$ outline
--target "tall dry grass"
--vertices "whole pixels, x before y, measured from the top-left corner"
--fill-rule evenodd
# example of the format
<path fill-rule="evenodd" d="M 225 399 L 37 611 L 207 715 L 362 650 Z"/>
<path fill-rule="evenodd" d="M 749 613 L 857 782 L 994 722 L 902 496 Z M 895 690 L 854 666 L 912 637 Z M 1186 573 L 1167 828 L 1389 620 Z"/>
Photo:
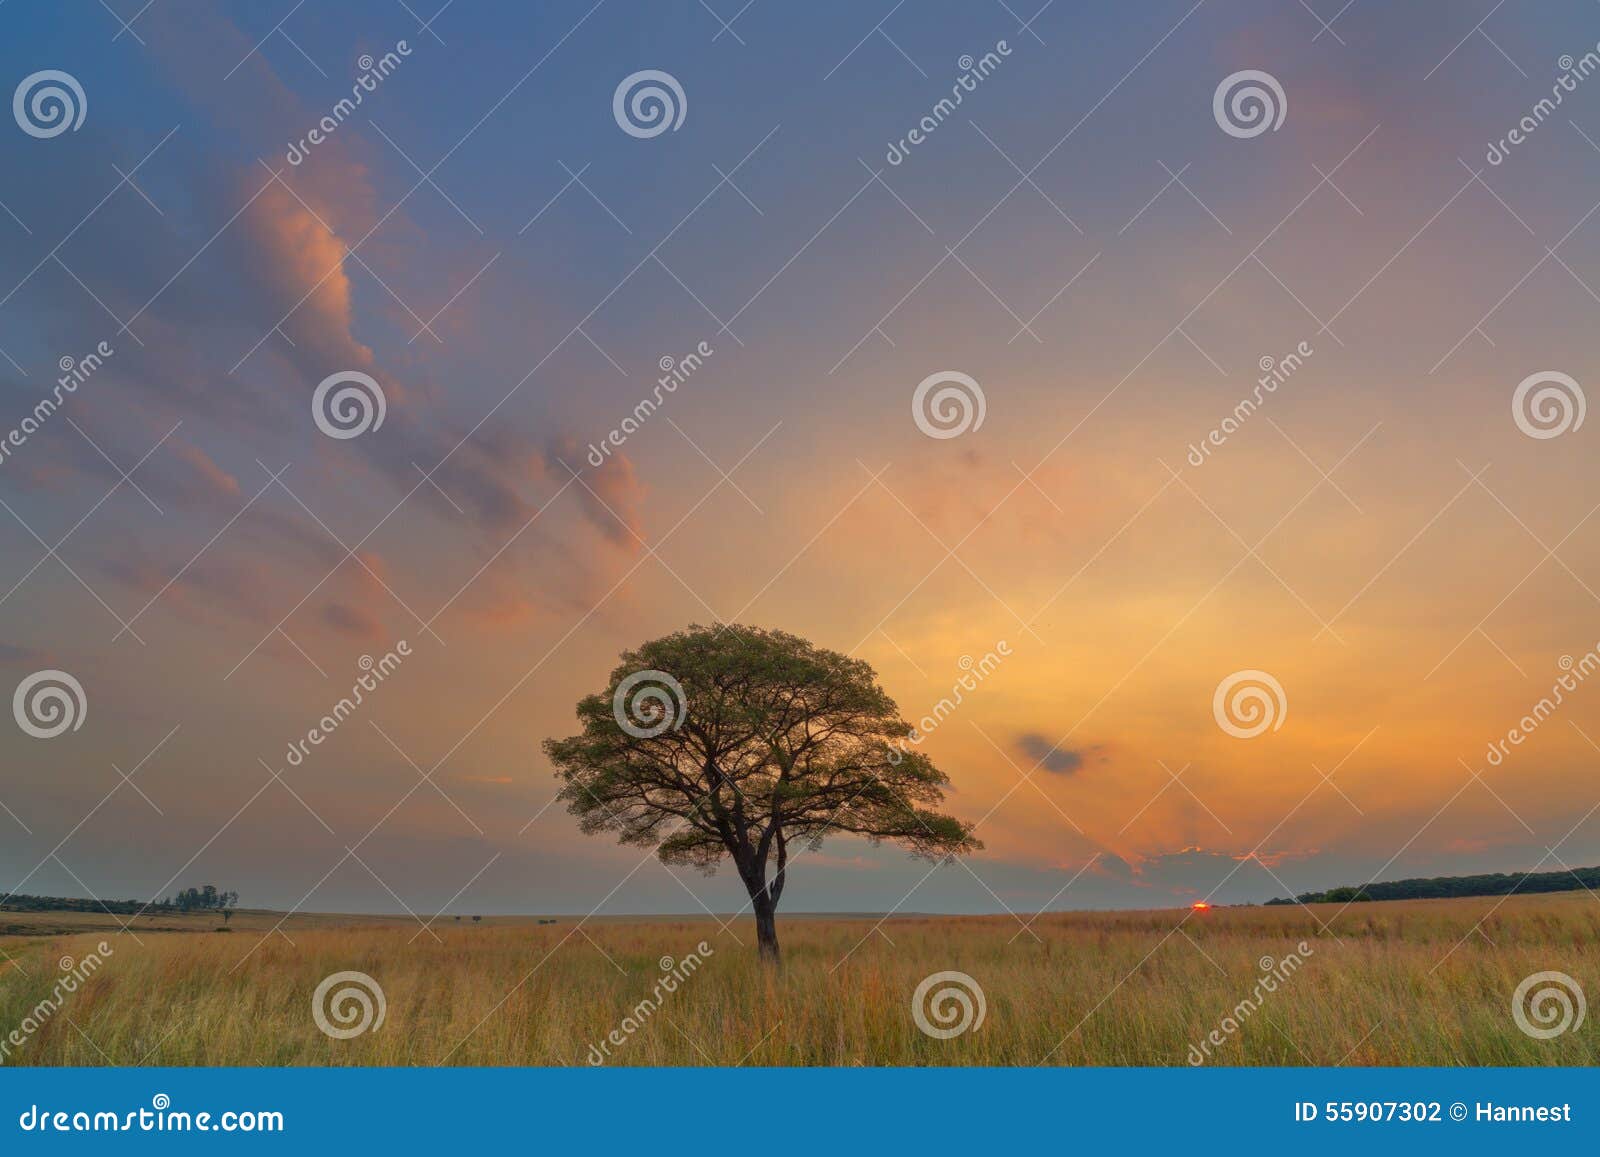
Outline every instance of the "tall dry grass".
<path fill-rule="evenodd" d="M 1591 1021 L 1552 1040 L 1535 1040 L 1517 1029 L 1510 997 L 1524 976 L 1551 969 L 1572 975 L 1590 995 L 1600 994 L 1600 902 L 1580 894 L 1336 906 L 1216 909 L 1210 912 L 1075 913 L 1040 916 L 1026 932 L 1011 918 L 953 918 L 793 919 L 780 923 L 786 966 L 778 976 L 759 967 L 748 922 L 721 933 L 711 920 L 604 922 L 437 924 L 440 943 L 411 926 L 287 927 L 293 942 L 239 925 L 233 935 L 144 931 L 141 946 L 124 934 L 5 939 L 0 964 L 0 1036 L 20 1024 L 56 980 L 60 955 L 80 957 L 105 937 L 115 954 L 4 1063 L 59 1065 L 578 1065 L 653 991 L 664 955 L 680 961 L 704 939 L 713 951 L 702 966 L 609 1052 L 608 1065 L 1177 1065 L 1255 989 L 1264 956 L 1281 961 L 1304 940 L 1312 950 L 1302 966 L 1212 1051 L 1219 1064 L 1593 1065 L 1600 1061 L 1600 1026 Z M 387 995 L 383 1027 L 350 1040 L 330 1040 L 313 1023 L 310 995 L 324 976 L 349 969 L 372 975 Z M 921 1033 L 911 1015 L 911 993 L 925 976 L 945 969 L 968 973 L 984 991 L 988 1011 L 982 1027 L 945 1041 Z"/>

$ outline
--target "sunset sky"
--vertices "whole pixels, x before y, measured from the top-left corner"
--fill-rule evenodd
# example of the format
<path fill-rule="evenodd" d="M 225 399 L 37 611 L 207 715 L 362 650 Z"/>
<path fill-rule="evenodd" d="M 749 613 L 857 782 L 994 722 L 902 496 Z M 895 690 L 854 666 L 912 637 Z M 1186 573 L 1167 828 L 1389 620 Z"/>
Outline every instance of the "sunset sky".
<path fill-rule="evenodd" d="M 867 660 L 912 722 L 1003 639 L 1011 653 L 923 743 L 987 850 L 934 872 L 897 850 L 840 837 L 794 863 L 786 910 L 972 912 L 1252 901 L 1371 879 L 1600 864 L 1600 677 L 1492 765 L 1487 752 L 1600 643 L 1600 418 L 1533 438 L 1513 414 L 1518 383 L 1549 372 L 1592 386 L 1600 308 L 1600 76 L 1583 78 L 1493 165 L 1487 155 L 1600 39 L 1595 4 L 1148 3 L 933 2 L 477 3 L 135 4 L 13 3 L 0 8 L 4 91 L 49 68 L 75 77 L 87 104 L 81 127 L 43 138 L 0 123 L 0 440 L 99 342 L 114 351 L 0 466 L 0 691 L 58 669 L 83 685 L 83 725 L 49 740 L 0 727 L 0 891 L 147 899 L 212 880 L 247 906 L 381 912 L 733 912 L 745 898 L 730 870 L 709 879 L 579 833 L 538 743 L 576 730 L 574 703 L 603 686 L 621 651 L 696 621 L 779 627 Z M 380 383 L 386 417 L 358 438 L 329 438 L 312 418 L 317 384 L 348 370 Z M 1269 72 L 1284 92 L 1282 125 L 1250 137 L 1225 133 L 1212 109 L 1219 83 L 1243 69 Z M 985 420 L 956 437 L 927 437 L 912 416 L 917 384 L 949 370 L 980 384 Z M 643 138 L 618 125 L 612 95 L 639 70 L 668 72 L 684 92 L 681 126 Z M 1242 739 L 1218 726 L 1212 695 L 1236 671 L 1267 671 L 1284 690 L 1273 729 Z M 363 671 L 404 640 L 410 652 L 347 723 L 295 767 L 286 755 Z M 701 342 L 712 353 L 596 468 L 589 453 Z M 1312 351 L 1208 456 L 1190 452 L 1256 391 L 1262 361 Z M 322 142 L 287 155 L 388 52 L 400 62 Z M 997 64 L 896 164 L 887 155 L 991 51 Z"/>

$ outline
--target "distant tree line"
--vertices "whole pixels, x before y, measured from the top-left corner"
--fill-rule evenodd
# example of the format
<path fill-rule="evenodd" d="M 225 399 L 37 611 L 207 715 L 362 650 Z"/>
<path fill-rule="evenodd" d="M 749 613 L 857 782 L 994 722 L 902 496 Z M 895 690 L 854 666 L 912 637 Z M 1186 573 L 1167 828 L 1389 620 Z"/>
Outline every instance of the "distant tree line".
<path fill-rule="evenodd" d="M 188 888 L 165 900 L 154 902 L 131 900 L 102 900 L 73 897 L 36 896 L 17 893 L 0 893 L 0 910 L 36 912 L 49 911 L 68 911 L 132 915 L 144 912 L 170 913 L 177 912 L 212 911 L 221 914 L 227 923 L 238 900 L 238 892 L 220 890 L 208 883 L 200 888 Z"/>
<path fill-rule="evenodd" d="M 198 889 L 192 887 L 184 890 L 165 902 L 167 906 L 183 912 L 213 910 L 226 914 L 237 904 L 238 896 L 237 891 L 220 891 L 211 884 L 207 884 Z"/>
<path fill-rule="evenodd" d="M 1600 867 L 1537 873 L 1503 873 L 1407 879 L 1356 886 L 1344 886 L 1321 892 L 1306 892 L 1292 900 L 1281 898 L 1269 900 L 1266 904 L 1319 903 L 1342 903 L 1407 899 L 1494 896 L 1515 893 L 1541 893 L 1600 888 Z"/>

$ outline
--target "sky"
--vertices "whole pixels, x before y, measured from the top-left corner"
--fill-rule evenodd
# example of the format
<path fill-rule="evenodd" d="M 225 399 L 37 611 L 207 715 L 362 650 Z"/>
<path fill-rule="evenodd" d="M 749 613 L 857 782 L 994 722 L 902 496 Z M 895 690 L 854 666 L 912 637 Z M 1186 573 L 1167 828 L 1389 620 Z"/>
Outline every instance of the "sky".
<path fill-rule="evenodd" d="M 693 3 L 42 3 L 0 7 L 0 75 L 18 93 L 0 142 L 0 687 L 19 694 L 0 734 L 0 890 L 146 900 L 211 881 L 253 906 L 321 911 L 623 914 L 738 910 L 745 897 L 731 870 L 706 878 L 577 831 L 539 742 L 576 730 L 575 702 L 601 689 L 622 651 L 697 621 L 777 627 L 869 661 L 923 741 L 986 850 L 933 871 L 898 850 L 838 837 L 793 862 L 784 907 L 800 911 L 1011 912 L 1245 902 L 1378 878 L 1588 866 L 1600 862 L 1600 688 L 1586 685 L 1600 640 L 1599 420 L 1582 421 L 1600 292 L 1600 86 L 1595 5 L 1168 3 Z M 319 744 L 294 748 L 371 667 L 361 705 Z M 65 672 L 68 724 L 28 713 Z M 76 107 L 63 118 L 27 98 L 52 84 Z M 343 387 L 366 394 L 372 414 L 334 402 Z M 673 107 L 628 103 L 642 84 Z"/>

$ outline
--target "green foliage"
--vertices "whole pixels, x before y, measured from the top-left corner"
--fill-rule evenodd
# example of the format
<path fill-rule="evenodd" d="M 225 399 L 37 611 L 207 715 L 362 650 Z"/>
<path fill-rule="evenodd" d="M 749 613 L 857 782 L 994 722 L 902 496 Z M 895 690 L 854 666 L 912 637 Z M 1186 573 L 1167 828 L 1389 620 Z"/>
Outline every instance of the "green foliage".
<path fill-rule="evenodd" d="M 565 784 L 559 793 L 585 833 L 615 832 L 624 844 L 655 848 L 663 861 L 712 871 L 724 857 L 732 858 L 752 896 L 776 905 L 791 841 L 815 847 L 830 833 L 893 841 L 921 857 L 936 859 L 981 848 L 968 825 L 938 811 L 948 779 L 923 753 L 902 746 L 912 731 L 867 664 L 786 633 L 734 625 L 694 626 L 626 652 L 602 692 L 584 697 L 576 707 L 582 733 L 545 742 L 544 749 Z M 623 728 L 616 712 L 618 684 L 641 671 L 665 672 L 681 685 L 683 702 L 656 706 L 672 710 L 672 725 L 641 737 Z M 628 717 L 637 730 L 652 731 L 667 717 L 642 711 Z M 768 861 L 776 862 L 776 874 L 769 882 Z"/>
<path fill-rule="evenodd" d="M 179 911 L 218 911 L 225 912 L 237 904 L 238 892 L 218 891 L 214 885 L 207 884 L 199 889 L 191 887 L 179 893 L 166 903 L 166 905 Z"/>
<path fill-rule="evenodd" d="M 0 894 L 0 910 L 21 911 L 71 911 L 133 915 L 151 912 L 217 911 L 227 915 L 238 903 L 237 891 L 221 891 L 208 884 L 199 889 L 189 888 L 164 901 L 109 900 L 40 896 L 12 893 Z"/>
<path fill-rule="evenodd" d="M 1507 895 L 1513 893 L 1543 893 L 1587 889 L 1600 889 L 1600 867 L 1540 873 L 1487 874 L 1408 879 L 1363 885 L 1359 887 L 1345 886 L 1322 892 L 1309 892 L 1298 895 L 1294 900 L 1280 899 L 1268 900 L 1267 904 L 1310 903 L 1435 898 Z"/>

